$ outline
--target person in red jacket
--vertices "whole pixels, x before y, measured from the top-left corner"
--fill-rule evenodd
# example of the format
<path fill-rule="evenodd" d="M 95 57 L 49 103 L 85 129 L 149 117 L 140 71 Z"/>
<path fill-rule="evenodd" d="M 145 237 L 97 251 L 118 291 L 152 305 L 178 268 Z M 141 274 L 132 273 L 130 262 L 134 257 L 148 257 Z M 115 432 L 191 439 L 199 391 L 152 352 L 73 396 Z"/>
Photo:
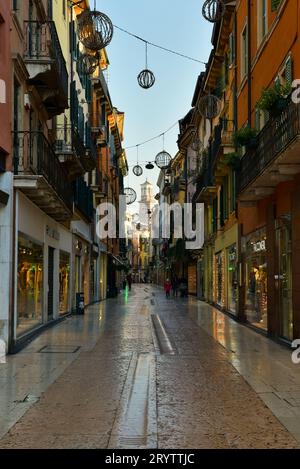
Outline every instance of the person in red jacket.
<path fill-rule="evenodd" d="M 164 288 L 166 295 L 167 298 L 170 298 L 170 294 L 172 286 L 172 285 L 169 279 L 167 279 L 164 285 Z"/>

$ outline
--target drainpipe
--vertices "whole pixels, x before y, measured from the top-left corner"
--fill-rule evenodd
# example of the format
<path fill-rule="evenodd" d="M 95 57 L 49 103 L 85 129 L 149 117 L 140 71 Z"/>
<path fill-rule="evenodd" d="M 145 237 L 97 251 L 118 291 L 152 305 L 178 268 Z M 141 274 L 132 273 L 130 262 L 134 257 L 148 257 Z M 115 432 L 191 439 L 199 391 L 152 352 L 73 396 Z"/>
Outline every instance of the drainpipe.
<path fill-rule="evenodd" d="M 248 126 L 251 127 L 251 120 L 252 100 L 252 92 L 251 71 L 251 35 L 252 37 L 251 30 L 251 0 L 247 0 L 247 17 L 248 39 L 248 69 L 247 73 L 248 83 Z"/>
<path fill-rule="evenodd" d="M 237 82 L 238 78 L 237 67 L 237 15 L 235 10 L 234 19 L 234 65 L 233 63 L 234 69 L 234 130 L 238 130 L 238 116 L 237 97 Z"/>

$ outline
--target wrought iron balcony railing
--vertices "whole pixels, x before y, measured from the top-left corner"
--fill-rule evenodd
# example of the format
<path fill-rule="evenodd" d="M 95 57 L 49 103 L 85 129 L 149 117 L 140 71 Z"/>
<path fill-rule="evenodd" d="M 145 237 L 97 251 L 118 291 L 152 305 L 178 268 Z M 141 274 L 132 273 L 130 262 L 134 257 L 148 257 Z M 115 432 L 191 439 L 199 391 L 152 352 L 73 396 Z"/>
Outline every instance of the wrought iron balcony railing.
<path fill-rule="evenodd" d="M 68 96 L 68 74 L 66 65 L 55 24 L 53 21 L 48 21 L 43 23 L 38 21 L 25 21 L 25 45 L 24 56 L 25 60 L 33 63 L 37 62 L 42 63 L 51 63 L 56 70 L 59 78 L 59 83 L 63 90 L 65 96 Z"/>
<path fill-rule="evenodd" d="M 268 166 L 274 162 L 279 155 L 284 152 L 295 139 L 300 136 L 300 106 L 291 102 L 281 113 L 279 116 L 270 118 L 270 119 L 257 137 L 257 146 L 254 148 L 248 148 L 245 154 L 241 160 L 241 167 L 239 175 L 239 193 L 243 192 L 253 181 L 263 173 Z"/>
<path fill-rule="evenodd" d="M 70 180 L 72 180 L 79 176 L 83 175 L 85 172 L 85 163 L 86 149 L 76 129 L 69 125 L 64 126 L 59 126 L 53 130 L 52 135 L 53 147 L 55 152 L 58 156 L 60 161 L 68 174 Z"/>
<path fill-rule="evenodd" d="M 67 208 L 71 211 L 73 210 L 73 193 L 71 184 L 69 183 L 67 174 L 64 170 L 58 158 L 49 142 L 43 133 L 39 132 L 13 132 L 13 139 L 14 163 L 14 172 L 16 176 L 40 176 L 44 178 L 52 189 L 62 201 Z"/>

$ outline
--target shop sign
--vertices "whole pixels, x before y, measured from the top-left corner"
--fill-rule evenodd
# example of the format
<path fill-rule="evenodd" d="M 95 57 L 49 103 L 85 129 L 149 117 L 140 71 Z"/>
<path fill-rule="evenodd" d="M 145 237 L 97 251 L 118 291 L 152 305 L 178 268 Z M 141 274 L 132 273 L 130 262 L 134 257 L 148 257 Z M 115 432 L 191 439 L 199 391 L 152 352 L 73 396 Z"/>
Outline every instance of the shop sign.
<path fill-rule="evenodd" d="M 232 248 L 229 252 L 229 262 L 235 262 L 236 258 L 236 248 Z"/>
<path fill-rule="evenodd" d="M 266 249 L 266 241 L 264 240 L 260 240 L 262 241 L 259 241 L 255 243 L 253 243 L 253 248 L 254 252 L 258 252 L 265 251 Z"/>
<path fill-rule="evenodd" d="M 53 239 L 57 241 L 61 240 L 60 239 L 60 235 L 58 231 L 54 228 L 53 228 L 48 225 L 46 227 L 46 233 L 48 237 Z"/>

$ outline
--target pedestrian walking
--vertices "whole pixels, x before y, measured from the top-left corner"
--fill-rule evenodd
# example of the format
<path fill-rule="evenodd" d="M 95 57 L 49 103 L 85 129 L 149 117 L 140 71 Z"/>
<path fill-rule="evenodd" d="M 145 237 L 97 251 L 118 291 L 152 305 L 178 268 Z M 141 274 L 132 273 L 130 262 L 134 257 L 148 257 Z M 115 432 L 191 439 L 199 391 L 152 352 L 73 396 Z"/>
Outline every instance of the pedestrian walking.
<path fill-rule="evenodd" d="M 164 289 L 166 294 L 166 296 L 169 300 L 170 297 L 170 293 L 172 288 L 172 285 L 169 279 L 167 279 L 164 285 Z"/>
<path fill-rule="evenodd" d="M 130 291 L 131 291 L 132 285 L 132 276 L 133 275 L 129 274 L 127 276 L 127 282 L 129 290 Z"/>
<path fill-rule="evenodd" d="M 178 293 L 178 288 L 179 284 L 178 280 L 176 276 L 175 275 L 172 279 L 172 285 L 173 297 L 176 297 L 177 299 Z"/>

